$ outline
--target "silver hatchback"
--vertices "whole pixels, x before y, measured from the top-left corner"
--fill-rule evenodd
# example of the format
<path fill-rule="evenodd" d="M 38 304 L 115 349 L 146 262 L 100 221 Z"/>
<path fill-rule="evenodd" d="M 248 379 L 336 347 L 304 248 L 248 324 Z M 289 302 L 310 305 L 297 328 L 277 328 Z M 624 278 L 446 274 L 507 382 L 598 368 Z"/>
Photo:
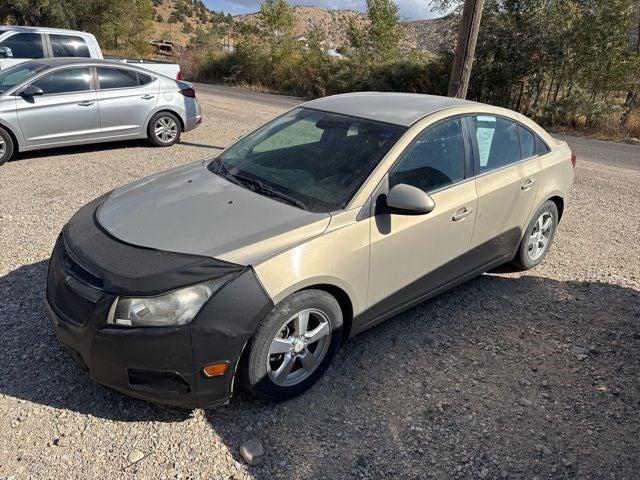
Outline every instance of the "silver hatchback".
<path fill-rule="evenodd" d="M 201 110 L 191 84 L 159 75 L 141 68 L 109 61 L 59 58 L 29 61 L 0 72 L 0 165 L 8 161 L 15 152 L 111 141 L 147 138 L 156 146 L 171 146 L 179 140 L 181 133 L 194 129 L 202 121 Z"/>

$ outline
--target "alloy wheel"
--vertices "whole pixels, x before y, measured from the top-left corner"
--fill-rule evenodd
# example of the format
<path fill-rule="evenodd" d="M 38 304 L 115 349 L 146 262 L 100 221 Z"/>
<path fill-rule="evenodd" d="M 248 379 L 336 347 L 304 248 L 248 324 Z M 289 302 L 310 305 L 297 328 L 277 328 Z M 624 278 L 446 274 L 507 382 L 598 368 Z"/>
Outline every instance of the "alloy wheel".
<path fill-rule="evenodd" d="M 527 251 L 529 258 L 533 261 L 538 260 L 546 251 L 549 245 L 553 231 L 553 215 L 549 212 L 545 212 L 538 217 L 527 243 Z"/>
<path fill-rule="evenodd" d="M 305 380 L 319 367 L 327 352 L 331 341 L 331 326 L 327 315 L 319 309 L 306 309 L 289 318 L 282 326 L 271 343 L 266 359 L 268 376 L 277 385 L 287 387 L 295 385 Z"/>
<path fill-rule="evenodd" d="M 161 142 L 165 143 L 169 143 L 173 141 L 176 137 L 178 133 L 178 128 L 176 122 L 172 118 L 168 117 L 160 117 L 156 122 L 154 126 L 155 135 Z"/>
<path fill-rule="evenodd" d="M 5 156 L 7 149 L 6 143 L 4 139 L 1 136 L 0 138 L 0 159 L 1 159 Z"/>

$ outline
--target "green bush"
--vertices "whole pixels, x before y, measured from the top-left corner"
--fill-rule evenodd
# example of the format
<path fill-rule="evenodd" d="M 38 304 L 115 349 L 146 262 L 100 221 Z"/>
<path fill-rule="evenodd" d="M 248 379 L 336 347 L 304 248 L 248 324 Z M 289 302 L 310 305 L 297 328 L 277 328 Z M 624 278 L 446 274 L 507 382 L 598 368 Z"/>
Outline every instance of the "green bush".
<path fill-rule="evenodd" d="M 321 50 L 307 47 L 287 38 L 270 45 L 253 36 L 240 42 L 233 53 L 212 52 L 205 56 L 192 74 L 193 80 L 250 85 L 259 88 L 309 98 L 361 90 L 418 92 L 442 95 L 446 93 L 451 60 L 446 57 L 431 57 L 424 55 L 412 55 L 389 60 L 369 61 L 361 59 L 336 59 L 328 56 Z"/>

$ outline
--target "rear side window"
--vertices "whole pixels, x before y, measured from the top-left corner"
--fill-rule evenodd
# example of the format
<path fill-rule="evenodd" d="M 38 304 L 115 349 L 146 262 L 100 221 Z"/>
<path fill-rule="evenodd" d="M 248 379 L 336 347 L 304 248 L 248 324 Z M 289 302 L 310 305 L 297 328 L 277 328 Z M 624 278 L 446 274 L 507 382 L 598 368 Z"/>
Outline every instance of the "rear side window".
<path fill-rule="evenodd" d="M 137 87 L 141 85 L 145 85 L 153 81 L 153 77 L 133 70 L 119 68 L 99 67 L 97 69 L 100 89 L 128 88 Z"/>
<path fill-rule="evenodd" d="M 521 155 L 521 159 L 525 159 L 530 158 L 536 156 L 536 145 L 535 147 L 536 136 L 529 130 L 521 125 L 518 126 L 520 142 Z"/>
<path fill-rule="evenodd" d="M 31 84 L 41 88 L 45 94 L 50 94 L 69 93 L 91 90 L 91 77 L 89 67 L 80 67 L 78 68 L 71 68 L 60 70 L 44 76 Z"/>
<path fill-rule="evenodd" d="M 536 155 L 541 156 L 539 155 L 544 155 L 550 151 L 549 147 L 547 146 L 545 142 L 538 137 L 536 136 L 535 142 L 536 154 Z"/>
<path fill-rule="evenodd" d="M 474 134 L 477 142 L 480 171 L 482 173 L 500 168 L 519 161 L 521 157 L 519 136 L 517 124 L 508 120 L 499 117 L 482 115 L 471 116 L 471 122 Z"/>
<path fill-rule="evenodd" d="M 429 192 L 452 184 L 464 179 L 464 163 L 465 155 L 462 128 L 462 122 L 460 118 L 441 122 L 422 133 L 389 174 L 389 184 L 390 188 L 398 184 L 408 184 Z"/>
<path fill-rule="evenodd" d="M 36 33 L 17 33 L 0 42 L 0 46 L 7 47 L 12 50 L 11 51 L 13 58 L 44 58 L 43 44 L 41 35 Z"/>
<path fill-rule="evenodd" d="M 140 86 L 146 85 L 150 83 L 155 79 L 151 76 L 143 73 L 138 72 L 138 77 Z"/>
<path fill-rule="evenodd" d="M 83 38 L 77 36 L 52 34 L 48 36 L 50 39 L 54 57 L 82 57 L 89 58 L 90 54 L 88 46 Z"/>

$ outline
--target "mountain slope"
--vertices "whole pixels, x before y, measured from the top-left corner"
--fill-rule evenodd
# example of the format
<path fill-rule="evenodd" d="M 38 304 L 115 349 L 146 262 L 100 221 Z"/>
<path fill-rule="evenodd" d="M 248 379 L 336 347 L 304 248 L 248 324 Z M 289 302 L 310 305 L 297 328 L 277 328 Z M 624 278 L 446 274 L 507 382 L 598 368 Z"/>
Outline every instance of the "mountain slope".
<path fill-rule="evenodd" d="M 200 31 L 206 31 L 223 22 L 248 25 L 260 28 L 260 18 L 259 13 L 240 15 L 230 18 L 209 10 L 198 0 L 155 0 L 154 38 L 170 40 L 185 45 Z M 329 45 L 335 47 L 348 46 L 348 27 L 351 21 L 363 24 L 367 22 L 366 14 L 351 10 L 330 10 L 318 7 L 293 6 L 294 18 L 293 34 L 297 37 L 307 36 L 314 26 L 323 31 Z M 435 52 L 441 50 L 443 41 L 450 39 L 451 20 L 445 18 L 404 22 L 406 33 L 405 45 L 409 48 L 424 51 Z M 170 19 L 174 22 L 169 24 Z"/>

